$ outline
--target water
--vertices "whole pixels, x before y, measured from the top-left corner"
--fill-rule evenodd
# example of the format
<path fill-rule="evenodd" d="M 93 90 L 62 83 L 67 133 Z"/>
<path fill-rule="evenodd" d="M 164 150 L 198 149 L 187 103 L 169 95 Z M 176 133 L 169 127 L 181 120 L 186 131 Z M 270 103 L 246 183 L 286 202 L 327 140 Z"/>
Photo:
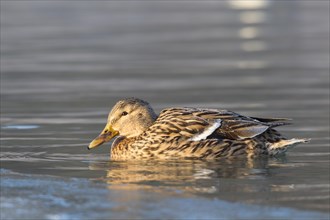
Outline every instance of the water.
<path fill-rule="evenodd" d="M 229 1 L 191 2 L 155 2 L 143 1 L 135 2 L 99 1 L 95 2 L 15 1 L 1 1 L 1 171 L 1 219 L 98 219 L 117 218 L 246 219 L 329 219 L 330 184 L 329 179 L 329 1 L 242 1 Z M 109 161 L 109 144 L 88 152 L 87 145 L 102 129 L 111 106 L 120 98 L 134 96 L 148 100 L 158 112 L 163 108 L 173 106 L 187 106 L 228 109 L 246 115 L 262 117 L 286 117 L 295 119 L 293 124 L 279 129 L 289 137 L 313 138 L 310 143 L 295 147 L 285 157 L 253 160 L 189 161 Z"/>

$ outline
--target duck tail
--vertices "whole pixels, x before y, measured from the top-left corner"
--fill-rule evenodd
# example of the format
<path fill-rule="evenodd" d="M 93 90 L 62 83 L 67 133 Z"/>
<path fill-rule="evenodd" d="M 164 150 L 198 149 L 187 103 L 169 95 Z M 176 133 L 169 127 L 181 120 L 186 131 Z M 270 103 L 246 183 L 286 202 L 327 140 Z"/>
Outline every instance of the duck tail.
<path fill-rule="evenodd" d="M 291 119 L 287 118 L 265 118 L 251 117 L 254 119 L 264 123 L 271 128 L 285 125 L 290 125 L 291 123 Z"/>
<path fill-rule="evenodd" d="M 270 143 L 269 143 L 268 147 L 268 151 L 269 155 L 273 156 L 276 155 L 284 153 L 290 148 L 298 144 L 302 143 L 306 143 L 310 141 L 310 139 L 305 139 L 294 138 L 290 139 L 282 139 L 276 142 Z"/>

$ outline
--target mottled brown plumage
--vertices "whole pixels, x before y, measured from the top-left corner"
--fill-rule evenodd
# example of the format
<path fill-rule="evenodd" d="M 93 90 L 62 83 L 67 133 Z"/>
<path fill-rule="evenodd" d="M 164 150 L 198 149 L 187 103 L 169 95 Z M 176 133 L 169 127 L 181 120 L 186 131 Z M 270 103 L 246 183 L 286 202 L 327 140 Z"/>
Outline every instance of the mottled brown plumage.
<path fill-rule="evenodd" d="M 156 158 L 160 159 L 187 158 L 212 159 L 233 157 L 243 155 L 248 157 L 262 155 L 274 155 L 284 153 L 289 147 L 299 143 L 307 142 L 307 139 L 286 139 L 275 130 L 274 127 L 288 124 L 287 119 L 268 119 L 248 117 L 240 115 L 236 113 L 225 110 L 190 108 L 169 108 L 165 109 L 157 116 L 149 104 L 142 100 L 134 98 L 129 98 L 118 101 L 109 114 L 107 125 L 98 137 L 91 142 L 88 148 L 91 149 L 111 140 L 114 137 L 118 135 L 117 139 L 113 143 L 111 149 L 111 158 L 120 160 L 131 159 L 143 159 Z"/>

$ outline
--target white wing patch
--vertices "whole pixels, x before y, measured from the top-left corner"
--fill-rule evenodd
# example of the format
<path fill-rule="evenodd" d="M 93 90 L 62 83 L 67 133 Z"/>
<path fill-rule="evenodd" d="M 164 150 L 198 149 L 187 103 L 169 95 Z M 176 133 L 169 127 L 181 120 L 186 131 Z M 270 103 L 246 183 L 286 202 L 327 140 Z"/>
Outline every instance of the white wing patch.
<path fill-rule="evenodd" d="M 189 139 L 189 140 L 194 141 L 199 141 L 205 139 L 210 135 L 218 128 L 221 126 L 221 119 L 216 119 L 218 120 L 215 120 L 213 124 L 206 129 L 201 133 L 194 136 Z"/>

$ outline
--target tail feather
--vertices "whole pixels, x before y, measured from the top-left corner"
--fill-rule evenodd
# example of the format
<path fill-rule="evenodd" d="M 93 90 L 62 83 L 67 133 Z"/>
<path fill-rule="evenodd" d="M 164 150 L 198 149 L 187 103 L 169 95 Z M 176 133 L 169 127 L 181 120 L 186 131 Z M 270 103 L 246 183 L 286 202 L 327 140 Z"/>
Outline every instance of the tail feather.
<path fill-rule="evenodd" d="M 291 139 L 283 139 L 277 142 L 271 143 L 269 143 L 268 151 L 269 155 L 276 155 L 281 154 L 285 152 L 290 148 L 298 144 L 302 143 L 306 143 L 310 141 L 310 139 L 303 139 L 293 138 Z"/>
<path fill-rule="evenodd" d="M 264 118 L 254 117 L 250 117 L 257 120 L 263 122 L 267 123 L 268 122 L 273 122 L 286 121 L 290 121 L 293 119 L 287 118 Z"/>
<path fill-rule="evenodd" d="M 254 119 L 264 123 L 268 126 L 270 127 L 274 127 L 286 125 L 290 125 L 292 123 L 288 122 L 292 120 L 291 119 L 285 118 L 265 118 L 251 117 Z"/>

